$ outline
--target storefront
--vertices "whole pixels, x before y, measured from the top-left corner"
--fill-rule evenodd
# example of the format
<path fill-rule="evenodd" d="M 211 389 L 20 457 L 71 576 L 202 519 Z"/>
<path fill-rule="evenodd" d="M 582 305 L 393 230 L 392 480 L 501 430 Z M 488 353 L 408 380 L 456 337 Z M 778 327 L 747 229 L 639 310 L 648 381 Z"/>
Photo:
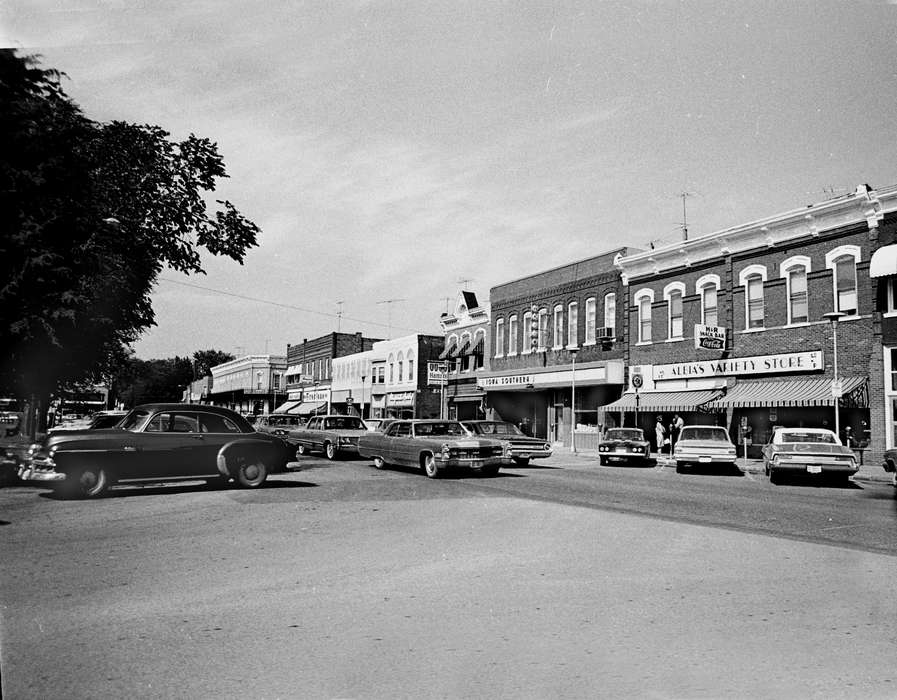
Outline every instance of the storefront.
<path fill-rule="evenodd" d="M 415 417 L 415 409 L 414 405 L 415 391 L 406 391 L 404 392 L 393 392 L 385 395 L 385 412 L 384 417 L 388 418 L 403 419 L 410 419 Z"/>
<path fill-rule="evenodd" d="M 507 372 L 478 378 L 477 383 L 486 393 L 486 412 L 490 417 L 515 423 L 527 434 L 564 445 L 571 445 L 571 431 L 575 425 L 577 447 L 587 449 L 597 445 L 599 429 L 599 408 L 618 397 L 623 383 L 623 364 L 621 360 L 577 364 L 574 373 L 573 365 L 530 370 L 524 373 Z M 571 406 L 571 395 L 575 395 L 575 406 Z"/>

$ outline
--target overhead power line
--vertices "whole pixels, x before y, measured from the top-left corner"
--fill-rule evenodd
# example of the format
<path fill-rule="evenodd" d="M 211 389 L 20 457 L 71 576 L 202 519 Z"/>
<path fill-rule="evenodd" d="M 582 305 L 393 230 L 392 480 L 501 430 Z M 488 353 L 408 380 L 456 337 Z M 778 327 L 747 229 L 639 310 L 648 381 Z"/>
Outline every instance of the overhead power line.
<path fill-rule="evenodd" d="M 285 303 L 273 301 L 204 286 L 176 280 L 165 277 L 158 277 L 160 281 L 192 288 L 245 300 L 288 309 L 330 318 L 341 318 L 358 323 L 390 329 L 390 325 L 364 319 L 358 319 L 336 313 L 329 313 Z M 419 333 L 419 329 L 399 327 L 400 330 L 404 330 L 410 333 Z"/>

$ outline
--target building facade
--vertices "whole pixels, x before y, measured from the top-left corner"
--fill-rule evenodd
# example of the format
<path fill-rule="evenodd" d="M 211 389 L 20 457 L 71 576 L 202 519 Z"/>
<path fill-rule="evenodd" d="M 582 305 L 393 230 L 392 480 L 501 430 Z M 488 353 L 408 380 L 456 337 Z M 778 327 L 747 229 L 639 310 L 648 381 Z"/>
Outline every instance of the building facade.
<path fill-rule="evenodd" d="M 439 418 L 442 412 L 442 391 L 440 386 L 428 384 L 427 364 L 436 361 L 445 348 L 443 336 L 420 334 L 411 334 L 395 339 L 378 341 L 373 346 L 371 355 L 370 418 Z"/>
<path fill-rule="evenodd" d="M 620 256 L 616 262 L 623 279 L 627 351 L 628 389 L 621 398 L 602 409 L 627 424 L 640 426 L 653 441 L 655 420 L 669 424 L 677 412 L 687 423 L 718 424 L 728 427 L 731 437 L 756 457 L 776 426 L 816 426 L 838 430 L 843 439 L 876 452 L 883 448 L 884 402 L 874 396 L 880 383 L 882 324 L 869 272 L 870 259 L 879 246 L 880 228 L 885 227 L 894 203 L 865 186 L 848 195 L 647 252 Z"/>
<path fill-rule="evenodd" d="M 624 359 L 626 344 L 623 335 L 624 307 L 619 303 L 623 290 L 622 281 L 614 260 L 633 252 L 632 248 L 622 248 L 500 285 L 490 289 L 491 335 L 488 366 L 476 382 L 487 393 L 486 406 L 490 416 L 517 423 L 525 432 L 558 444 L 572 445 L 576 430 L 575 443 L 582 448 L 596 447 L 599 437 L 601 416 L 599 408 L 619 397 L 624 385 Z"/>
<path fill-rule="evenodd" d="M 471 420 L 486 417 L 486 392 L 477 382 L 477 377 L 483 375 L 488 369 L 490 341 L 490 306 L 488 302 L 481 303 L 473 291 L 460 291 L 452 313 L 443 314 L 440 319 L 445 339 L 444 351 L 438 356 L 446 367 L 445 410 L 447 418 L 459 420 Z"/>
<path fill-rule="evenodd" d="M 286 397 L 285 376 L 287 368 L 286 357 L 279 355 L 247 355 L 211 368 L 212 382 L 211 391 L 208 395 L 209 403 L 230 408 L 244 414 L 266 414 L 274 411 L 276 406 Z"/>

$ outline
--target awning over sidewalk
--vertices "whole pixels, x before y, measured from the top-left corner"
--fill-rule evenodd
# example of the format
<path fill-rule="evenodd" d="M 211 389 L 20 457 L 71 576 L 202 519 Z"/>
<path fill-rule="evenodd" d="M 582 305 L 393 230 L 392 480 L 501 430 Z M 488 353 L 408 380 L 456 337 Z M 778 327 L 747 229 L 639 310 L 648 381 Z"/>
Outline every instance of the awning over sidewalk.
<path fill-rule="evenodd" d="M 274 411 L 274 413 L 288 413 L 294 408 L 300 405 L 302 403 L 299 401 L 288 401 L 278 406 Z"/>
<path fill-rule="evenodd" d="M 322 410 L 326 410 L 327 402 L 302 402 L 296 407 L 288 412 L 293 414 L 302 415 L 307 415 L 318 412 Z"/>
<path fill-rule="evenodd" d="M 870 263 L 869 274 L 872 278 L 897 275 L 897 244 L 892 244 L 881 247 L 873 253 Z"/>
<path fill-rule="evenodd" d="M 453 356 L 452 353 L 455 349 L 457 344 L 456 342 L 452 342 L 444 348 L 444 350 L 438 355 L 438 359 L 443 360 L 451 356 Z"/>
<path fill-rule="evenodd" d="M 676 391 L 668 392 L 639 392 L 638 410 L 659 411 L 691 411 L 697 409 L 720 395 L 720 389 L 711 389 L 707 390 Z M 598 408 L 602 411 L 636 411 L 636 393 L 627 391 L 619 400 Z"/>
<path fill-rule="evenodd" d="M 807 407 L 812 406 L 835 406 L 835 401 L 831 389 L 831 379 L 823 377 L 814 377 L 776 381 L 740 381 L 724 396 L 712 402 L 708 407 L 712 409 L 741 408 L 776 406 Z M 860 407 L 861 402 L 868 404 L 868 399 L 863 399 L 866 377 L 851 376 L 841 378 L 843 396 L 853 395 L 852 403 Z"/>

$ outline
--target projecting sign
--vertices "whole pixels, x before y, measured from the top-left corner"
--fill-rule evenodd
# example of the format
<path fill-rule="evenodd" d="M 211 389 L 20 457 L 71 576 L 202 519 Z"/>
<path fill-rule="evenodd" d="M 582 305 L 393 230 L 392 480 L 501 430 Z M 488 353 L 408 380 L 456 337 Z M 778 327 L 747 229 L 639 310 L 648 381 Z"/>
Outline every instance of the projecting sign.
<path fill-rule="evenodd" d="M 726 341 L 726 331 L 725 327 L 696 324 L 694 328 L 694 340 L 696 348 L 711 350 L 724 350 Z"/>
<path fill-rule="evenodd" d="M 441 386 L 446 384 L 448 375 L 447 368 L 447 363 L 443 362 L 427 362 L 427 381 L 428 385 L 437 385 Z"/>

